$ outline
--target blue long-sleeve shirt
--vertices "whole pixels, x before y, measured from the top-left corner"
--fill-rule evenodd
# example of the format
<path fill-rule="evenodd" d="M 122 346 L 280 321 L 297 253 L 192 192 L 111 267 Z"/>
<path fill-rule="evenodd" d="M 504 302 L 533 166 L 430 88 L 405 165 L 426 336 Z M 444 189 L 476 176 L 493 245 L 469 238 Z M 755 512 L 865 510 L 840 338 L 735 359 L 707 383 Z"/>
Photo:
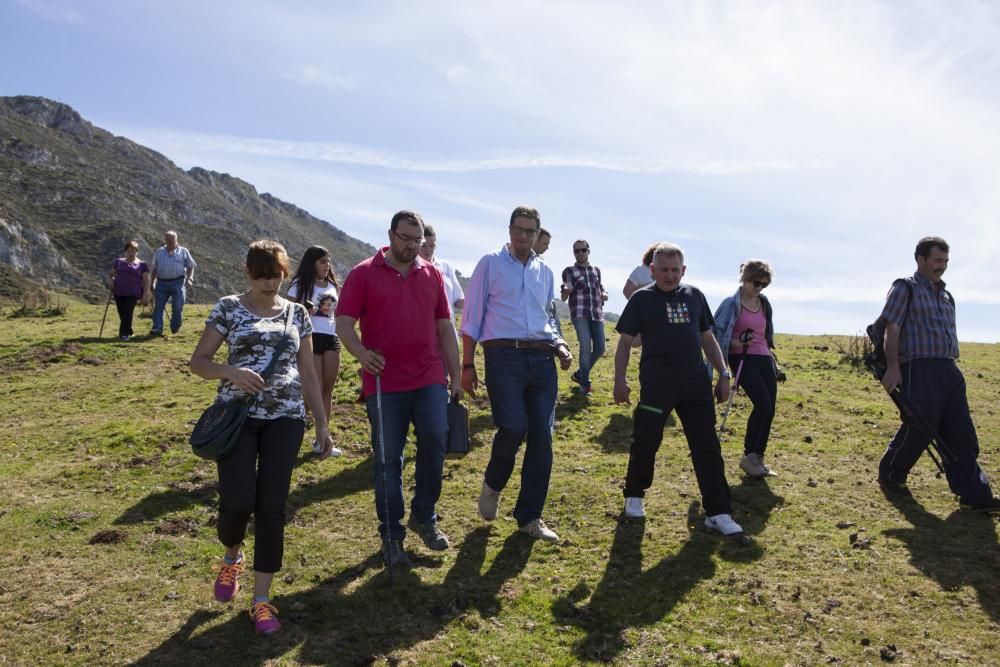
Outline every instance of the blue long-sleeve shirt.
<path fill-rule="evenodd" d="M 466 293 L 462 320 L 461 333 L 479 342 L 496 339 L 543 340 L 558 344 L 563 341 L 556 332 L 556 326 L 548 312 L 548 307 L 555 297 L 554 277 L 550 268 L 533 252 L 525 265 L 516 259 L 505 245 L 498 250 L 482 257 L 473 271 Z"/>

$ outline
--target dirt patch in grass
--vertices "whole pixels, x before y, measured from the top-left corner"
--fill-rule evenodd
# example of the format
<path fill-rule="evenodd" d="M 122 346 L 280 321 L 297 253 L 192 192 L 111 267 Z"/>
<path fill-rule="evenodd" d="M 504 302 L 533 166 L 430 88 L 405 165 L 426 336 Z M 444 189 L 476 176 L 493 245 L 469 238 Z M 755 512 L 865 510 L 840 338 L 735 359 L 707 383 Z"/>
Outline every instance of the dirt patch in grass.
<path fill-rule="evenodd" d="M 125 531 L 118 529 L 109 529 L 97 533 L 87 542 L 92 545 L 105 544 L 116 544 L 123 543 L 127 538 Z"/>

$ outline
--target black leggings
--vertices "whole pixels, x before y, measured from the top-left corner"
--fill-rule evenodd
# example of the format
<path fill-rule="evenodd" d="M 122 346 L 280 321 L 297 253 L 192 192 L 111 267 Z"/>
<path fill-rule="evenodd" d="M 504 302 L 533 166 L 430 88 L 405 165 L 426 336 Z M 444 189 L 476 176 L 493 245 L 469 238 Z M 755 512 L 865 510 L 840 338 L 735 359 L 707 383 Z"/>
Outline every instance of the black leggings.
<path fill-rule="evenodd" d="M 132 326 L 134 309 L 139 297 L 134 296 L 125 296 L 115 295 L 114 297 L 118 314 L 120 320 L 119 337 L 132 336 L 133 332 Z"/>
<path fill-rule="evenodd" d="M 772 357 L 763 355 L 754 355 L 730 354 L 729 359 L 730 368 L 734 374 L 739 367 L 740 361 L 745 360 L 740 373 L 738 385 L 745 390 L 753 405 L 753 409 L 748 419 L 744 447 L 745 453 L 755 453 L 763 456 L 766 448 L 776 407 L 777 387 L 775 371 Z"/>
<path fill-rule="evenodd" d="M 256 572 L 273 573 L 280 570 L 282 562 L 286 503 L 293 469 L 304 434 L 305 423 L 299 419 L 283 418 L 272 420 L 249 418 L 245 423 L 238 442 L 231 452 L 218 463 L 220 504 L 217 528 L 219 540 L 224 546 L 231 547 L 243 543 L 250 514 L 255 515 L 255 538 L 253 568 Z"/>

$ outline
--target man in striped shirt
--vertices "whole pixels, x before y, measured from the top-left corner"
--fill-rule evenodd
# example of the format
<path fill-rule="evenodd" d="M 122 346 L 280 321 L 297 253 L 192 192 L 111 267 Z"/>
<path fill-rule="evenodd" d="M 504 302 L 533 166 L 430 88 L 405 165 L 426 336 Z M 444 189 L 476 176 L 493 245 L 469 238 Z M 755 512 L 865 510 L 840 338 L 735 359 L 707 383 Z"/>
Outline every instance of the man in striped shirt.
<path fill-rule="evenodd" d="M 590 264 L 590 249 L 588 241 L 580 239 L 574 242 L 573 248 L 575 264 L 564 269 L 562 276 L 561 297 L 564 301 L 568 299 L 571 320 L 576 331 L 580 346 L 579 369 L 571 378 L 579 384 L 581 393 L 588 396 L 591 392 L 590 370 L 605 353 L 605 339 L 603 307 L 608 295 L 602 284 L 601 273 L 599 268 Z"/>
<path fill-rule="evenodd" d="M 164 238 L 165 244 L 154 252 L 151 269 L 151 277 L 154 295 L 151 336 L 160 336 L 163 332 L 163 317 L 167 302 L 171 300 L 171 313 L 170 324 L 171 332 L 176 334 L 182 326 L 182 313 L 186 297 L 186 289 L 193 286 L 194 271 L 196 264 L 188 249 L 177 244 L 177 235 L 175 231 L 167 231 Z"/>
<path fill-rule="evenodd" d="M 949 486 L 959 498 L 962 508 L 983 512 L 1000 513 L 1000 500 L 994 498 L 987 477 L 977 463 L 979 448 L 976 431 L 970 415 L 964 378 L 955 361 L 959 355 L 954 302 L 942 279 L 949 262 L 949 245 L 941 237 L 925 237 L 918 242 L 915 252 L 917 270 L 911 278 L 896 281 L 889 293 L 882 314 L 886 322 L 884 345 L 888 368 L 881 381 L 887 392 L 900 391 L 944 442 L 951 454 L 944 463 Z M 879 483 L 886 495 L 892 497 L 910 497 L 910 492 L 905 485 L 909 471 L 929 444 L 928 435 L 904 422 L 890 443 L 879 465 Z"/>

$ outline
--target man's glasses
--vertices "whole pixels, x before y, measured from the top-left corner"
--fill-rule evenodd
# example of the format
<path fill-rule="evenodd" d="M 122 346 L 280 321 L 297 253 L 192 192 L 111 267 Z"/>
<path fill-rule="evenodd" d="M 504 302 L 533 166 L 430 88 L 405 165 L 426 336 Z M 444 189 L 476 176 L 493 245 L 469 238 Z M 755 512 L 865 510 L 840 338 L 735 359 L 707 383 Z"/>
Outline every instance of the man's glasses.
<path fill-rule="evenodd" d="M 424 241 L 424 237 L 410 237 L 410 236 L 401 234 L 393 230 L 392 233 L 401 241 L 406 244 L 411 245 L 421 245 Z"/>
<path fill-rule="evenodd" d="M 751 282 L 755 288 L 762 290 L 769 286 L 770 282 L 768 281 L 755 280 Z"/>
<path fill-rule="evenodd" d="M 585 253 L 589 254 L 589 248 L 575 248 L 573 249 L 574 253 Z"/>
<path fill-rule="evenodd" d="M 515 225 L 510 225 L 510 229 L 512 233 L 530 238 L 537 236 L 538 230 L 534 228 L 526 228 Z"/>

